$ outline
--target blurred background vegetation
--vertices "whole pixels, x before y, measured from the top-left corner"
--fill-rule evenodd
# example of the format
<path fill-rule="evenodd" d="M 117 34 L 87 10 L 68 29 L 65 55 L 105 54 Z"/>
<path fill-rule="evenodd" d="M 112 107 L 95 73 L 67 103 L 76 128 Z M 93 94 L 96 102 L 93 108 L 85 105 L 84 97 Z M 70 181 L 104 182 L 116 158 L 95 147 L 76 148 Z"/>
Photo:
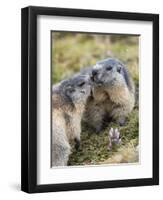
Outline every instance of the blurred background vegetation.
<path fill-rule="evenodd" d="M 81 68 L 87 67 L 93 65 L 98 61 L 111 57 L 117 58 L 126 64 L 134 80 L 138 94 L 139 82 L 139 68 L 138 64 L 139 60 L 139 37 L 131 35 L 118 35 L 92 34 L 69 32 L 52 32 L 52 80 L 53 84 L 57 83 L 62 80 L 70 77 L 74 74 L 80 71 Z M 82 128 L 83 130 L 81 136 L 81 148 L 77 151 L 73 148 L 71 156 L 69 161 L 69 165 L 77 165 L 109 163 L 130 162 L 137 162 L 138 160 L 137 152 L 136 148 L 138 144 L 139 132 L 138 104 L 137 102 L 133 111 L 128 118 L 128 122 L 124 127 L 120 127 L 114 123 L 108 124 L 108 126 L 102 133 L 98 134 L 92 134 L 92 130 L 91 130 L 83 124 Z M 112 151 L 108 151 L 108 132 L 111 127 L 116 127 L 120 129 L 122 140 L 122 144 L 118 147 L 114 148 Z"/>

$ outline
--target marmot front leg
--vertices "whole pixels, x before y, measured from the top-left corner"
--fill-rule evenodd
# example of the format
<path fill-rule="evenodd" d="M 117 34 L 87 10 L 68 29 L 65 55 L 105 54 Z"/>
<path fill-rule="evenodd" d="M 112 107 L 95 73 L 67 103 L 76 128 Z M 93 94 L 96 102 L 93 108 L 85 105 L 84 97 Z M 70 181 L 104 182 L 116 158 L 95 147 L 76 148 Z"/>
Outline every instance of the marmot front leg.
<path fill-rule="evenodd" d="M 127 125 L 126 124 L 126 117 L 125 116 L 121 116 L 115 121 L 121 126 Z"/>
<path fill-rule="evenodd" d="M 90 104 L 89 103 L 88 108 L 85 113 L 84 120 L 87 123 L 93 128 L 95 129 L 96 133 L 99 133 L 104 127 L 104 120 L 105 112 L 102 106 L 103 105 L 99 105 L 93 104 L 91 101 Z"/>
<path fill-rule="evenodd" d="M 128 115 L 133 109 L 135 103 L 135 99 L 134 94 L 124 87 L 124 90 L 122 87 L 121 90 L 120 89 L 119 93 L 117 91 L 112 91 L 111 93 L 112 97 L 111 95 L 112 101 L 113 99 L 115 103 L 111 112 L 111 116 L 120 126 L 124 126 L 126 123 L 126 118 Z M 114 100 L 113 96 L 118 96 L 118 93 L 119 95 L 119 97 L 118 102 L 116 98 Z"/>
<path fill-rule="evenodd" d="M 75 149 L 78 150 L 80 146 L 80 140 L 81 128 L 79 127 L 77 127 L 77 130 L 76 130 L 74 139 L 75 143 Z"/>
<path fill-rule="evenodd" d="M 75 142 L 75 149 L 78 150 L 80 146 L 80 139 L 75 138 L 74 140 Z"/>
<path fill-rule="evenodd" d="M 69 142 L 71 139 L 71 141 L 75 141 L 75 148 L 78 149 L 79 149 L 80 143 L 81 126 L 81 113 L 80 115 L 77 113 L 78 114 L 74 113 L 73 112 L 74 116 L 73 114 L 70 118 L 70 116 L 66 118 L 66 130 Z"/>
<path fill-rule="evenodd" d="M 81 117 L 79 116 L 77 116 L 73 118 L 74 120 L 73 121 L 74 129 L 73 127 L 74 131 L 74 137 L 75 145 L 75 149 L 78 150 L 80 146 L 80 142 L 81 128 Z"/>
<path fill-rule="evenodd" d="M 118 124 L 118 125 L 123 126 L 126 124 L 126 118 L 129 112 L 126 111 L 128 110 L 124 107 L 117 107 L 116 109 L 115 107 L 111 114 L 112 119 Z"/>

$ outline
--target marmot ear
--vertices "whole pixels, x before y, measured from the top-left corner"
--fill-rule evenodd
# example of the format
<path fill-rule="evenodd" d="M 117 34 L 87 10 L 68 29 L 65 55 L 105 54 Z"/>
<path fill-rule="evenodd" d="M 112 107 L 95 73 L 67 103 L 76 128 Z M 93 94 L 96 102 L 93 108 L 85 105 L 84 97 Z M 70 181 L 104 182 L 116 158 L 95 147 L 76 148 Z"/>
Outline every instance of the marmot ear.
<path fill-rule="evenodd" d="M 129 89 L 130 87 L 131 89 L 130 76 L 130 75 L 125 65 L 124 67 L 123 65 L 122 69 L 123 75 L 126 83 Z"/>
<path fill-rule="evenodd" d="M 122 72 L 122 68 L 123 67 L 119 66 L 118 65 L 117 72 L 121 73 Z"/>

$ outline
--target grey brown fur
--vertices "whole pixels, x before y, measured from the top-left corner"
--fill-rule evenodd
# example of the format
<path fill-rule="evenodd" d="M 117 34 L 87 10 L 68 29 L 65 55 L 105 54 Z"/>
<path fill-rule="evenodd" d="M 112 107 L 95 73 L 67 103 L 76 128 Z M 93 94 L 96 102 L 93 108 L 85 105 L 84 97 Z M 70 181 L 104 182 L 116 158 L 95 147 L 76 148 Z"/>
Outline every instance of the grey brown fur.
<path fill-rule="evenodd" d="M 92 94 L 89 98 L 87 102 L 86 111 L 84 114 L 84 121 L 96 129 L 97 133 L 103 128 L 104 122 L 110 119 L 114 120 L 120 124 L 120 125 L 124 125 L 126 116 L 131 112 L 134 106 L 135 100 L 135 89 L 133 81 L 126 67 L 123 63 L 116 59 L 110 58 L 99 62 L 94 66 L 86 69 L 81 72 L 83 74 L 89 74 L 92 78 Z"/>
<path fill-rule="evenodd" d="M 70 140 L 76 140 L 77 146 L 80 141 L 81 124 L 81 120 L 84 110 L 87 99 L 90 94 L 90 83 L 89 76 L 77 75 L 77 76 L 53 86 L 52 99 L 52 166 L 66 166 L 71 152 Z"/>

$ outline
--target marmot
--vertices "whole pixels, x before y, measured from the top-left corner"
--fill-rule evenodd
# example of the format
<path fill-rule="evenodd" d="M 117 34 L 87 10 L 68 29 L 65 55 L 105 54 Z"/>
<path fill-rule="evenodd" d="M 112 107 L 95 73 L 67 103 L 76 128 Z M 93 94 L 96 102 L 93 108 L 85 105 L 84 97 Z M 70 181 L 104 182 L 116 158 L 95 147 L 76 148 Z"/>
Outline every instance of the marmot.
<path fill-rule="evenodd" d="M 53 86 L 52 97 L 52 166 L 63 166 L 67 165 L 68 159 L 71 152 L 71 148 L 69 142 L 71 140 L 76 140 L 76 148 L 80 141 L 81 124 L 81 120 L 85 107 L 86 102 L 91 90 L 90 81 L 90 77 L 83 75 L 77 75 L 67 80 L 65 80 L 60 83 Z"/>
<path fill-rule="evenodd" d="M 119 123 L 119 125 L 124 125 L 126 116 L 131 112 L 134 106 L 135 100 L 135 87 L 132 78 L 124 64 L 118 60 L 113 58 L 109 58 L 98 62 L 94 66 L 81 71 L 81 74 L 90 74 L 91 76 L 93 86 L 92 87 L 92 94 L 89 98 L 87 102 L 86 110 L 83 120 L 96 129 L 98 133 L 103 127 L 105 121 L 109 121 L 112 119 Z"/>

